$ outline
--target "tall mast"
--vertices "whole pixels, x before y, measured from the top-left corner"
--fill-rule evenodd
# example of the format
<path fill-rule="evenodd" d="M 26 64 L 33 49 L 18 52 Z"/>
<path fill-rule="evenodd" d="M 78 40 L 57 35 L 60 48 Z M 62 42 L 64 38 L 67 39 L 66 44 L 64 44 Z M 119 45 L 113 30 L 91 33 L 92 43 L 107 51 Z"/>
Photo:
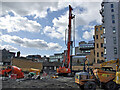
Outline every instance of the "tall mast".
<path fill-rule="evenodd" d="M 67 50 L 68 48 L 67 53 L 67 65 L 69 69 L 70 67 L 70 50 L 71 46 L 70 48 L 71 44 L 71 24 L 72 14 L 72 10 L 73 10 L 71 6 L 69 4 L 69 19 L 68 32 L 68 39 Z"/>

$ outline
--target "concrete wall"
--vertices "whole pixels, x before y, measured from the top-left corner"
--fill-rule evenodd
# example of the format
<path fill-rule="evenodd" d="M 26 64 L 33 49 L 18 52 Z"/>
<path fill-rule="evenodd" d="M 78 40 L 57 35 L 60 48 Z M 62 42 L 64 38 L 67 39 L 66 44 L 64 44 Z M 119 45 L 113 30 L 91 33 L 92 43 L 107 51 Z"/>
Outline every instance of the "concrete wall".
<path fill-rule="evenodd" d="M 22 68 L 23 71 L 29 71 L 30 68 L 33 68 L 42 70 L 43 66 L 42 63 L 38 62 L 33 62 L 29 60 L 25 59 L 13 58 L 12 61 L 12 65 L 14 65 L 20 68 Z"/>
<path fill-rule="evenodd" d="M 120 11 L 119 13 L 120 9 L 119 11 L 120 8 L 119 4 L 120 2 L 116 2 L 112 3 L 111 2 L 107 3 L 104 3 L 104 17 L 105 23 L 104 24 L 105 28 L 105 32 L 106 42 L 107 40 L 106 45 L 106 58 L 108 61 L 113 59 L 120 58 L 120 38 L 119 40 L 120 36 L 120 27 L 119 29 L 120 21 L 119 17 L 120 19 L 120 13 L 119 15 Z M 115 23 L 112 23 L 112 15 L 116 16 L 115 17 Z M 118 48 L 117 49 L 117 54 L 114 53 L 114 47 Z M 113 33 L 113 29 L 111 28 L 115 27 L 116 29 L 116 33 Z M 113 37 L 116 37 L 116 41 L 117 41 L 115 45 L 114 42 Z M 114 4 L 114 6 L 115 7 L 111 8 L 111 4 Z M 115 9 L 114 10 L 114 12 L 111 12 L 111 9 Z"/>

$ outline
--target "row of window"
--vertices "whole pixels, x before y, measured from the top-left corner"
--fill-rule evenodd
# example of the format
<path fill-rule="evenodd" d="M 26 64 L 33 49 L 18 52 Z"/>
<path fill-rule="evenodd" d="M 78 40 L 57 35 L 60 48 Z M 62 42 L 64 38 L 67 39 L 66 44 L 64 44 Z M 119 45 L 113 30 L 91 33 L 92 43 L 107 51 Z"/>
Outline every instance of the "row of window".
<path fill-rule="evenodd" d="M 103 52 L 101 52 L 101 57 L 102 57 L 104 56 L 102 55 L 106 54 L 106 49 L 104 49 L 104 53 L 104 54 L 103 54 Z M 117 54 L 117 49 L 118 48 L 114 47 L 114 54 Z M 97 52 L 97 57 L 99 57 L 99 52 Z"/>
<path fill-rule="evenodd" d="M 96 47 L 97 45 L 97 48 L 99 48 L 99 44 L 97 43 Z M 103 47 L 103 43 L 101 43 L 101 49 Z"/>
<path fill-rule="evenodd" d="M 96 31 L 98 31 L 98 27 L 96 27 Z M 102 30 L 102 27 L 100 27 L 100 30 Z"/>
<path fill-rule="evenodd" d="M 104 55 L 102 51 L 101 53 L 101 57 L 105 56 Z M 97 52 L 97 57 L 99 57 L 99 52 Z"/>
<path fill-rule="evenodd" d="M 101 34 L 101 40 L 103 38 L 103 34 Z M 96 39 L 98 39 L 98 35 L 96 35 Z"/>

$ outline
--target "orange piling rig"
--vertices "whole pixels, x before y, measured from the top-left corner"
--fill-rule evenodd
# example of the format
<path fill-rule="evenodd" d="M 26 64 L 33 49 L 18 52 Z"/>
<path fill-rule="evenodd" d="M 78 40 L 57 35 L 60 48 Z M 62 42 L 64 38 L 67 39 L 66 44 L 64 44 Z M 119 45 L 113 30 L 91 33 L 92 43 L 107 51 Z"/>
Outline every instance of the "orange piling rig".
<path fill-rule="evenodd" d="M 66 57 L 64 57 L 63 64 L 63 65 L 58 68 L 57 69 L 57 73 L 60 74 L 66 74 L 71 73 L 71 63 L 70 65 L 71 59 L 71 54 L 70 56 L 72 43 L 71 38 L 71 19 L 75 18 L 72 16 L 72 10 L 73 10 L 71 6 L 69 4 L 69 19 L 68 32 L 68 36 L 67 49 L 67 65 L 65 68 L 65 63 Z M 65 54 L 65 56 L 66 56 L 66 55 Z"/>

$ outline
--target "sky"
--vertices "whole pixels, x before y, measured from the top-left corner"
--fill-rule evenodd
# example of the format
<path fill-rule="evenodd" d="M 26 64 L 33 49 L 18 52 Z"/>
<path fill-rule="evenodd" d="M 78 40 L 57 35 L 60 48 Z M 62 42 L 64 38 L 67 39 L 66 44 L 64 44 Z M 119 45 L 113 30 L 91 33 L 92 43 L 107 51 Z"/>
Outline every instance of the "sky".
<path fill-rule="evenodd" d="M 65 44 L 65 32 L 66 28 L 68 31 L 68 14 L 69 6 L 70 4 L 73 9 L 72 13 L 75 15 L 75 46 L 78 46 L 79 41 L 86 41 L 93 40 L 94 30 L 94 26 L 96 25 L 100 25 L 101 23 L 101 17 L 99 11 L 101 8 L 101 1 L 95 0 L 85 0 L 87 1 L 81 0 L 70 0 L 72 1 L 65 0 L 64 2 L 61 0 L 48 0 L 50 1 L 44 0 L 34 0 L 29 1 L 27 0 L 21 1 L 23 0 L 17 0 L 17 3 L 13 0 L 5 0 L 0 2 L 0 49 L 4 49 L 5 48 L 10 51 L 15 52 L 20 51 L 22 56 L 31 55 L 40 55 L 44 56 L 45 55 L 47 56 L 52 55 L 55 53 L 62 53 L 67 47 Z M 72 32 L 73 30 L 73 21 L 72 19 Z"/>

